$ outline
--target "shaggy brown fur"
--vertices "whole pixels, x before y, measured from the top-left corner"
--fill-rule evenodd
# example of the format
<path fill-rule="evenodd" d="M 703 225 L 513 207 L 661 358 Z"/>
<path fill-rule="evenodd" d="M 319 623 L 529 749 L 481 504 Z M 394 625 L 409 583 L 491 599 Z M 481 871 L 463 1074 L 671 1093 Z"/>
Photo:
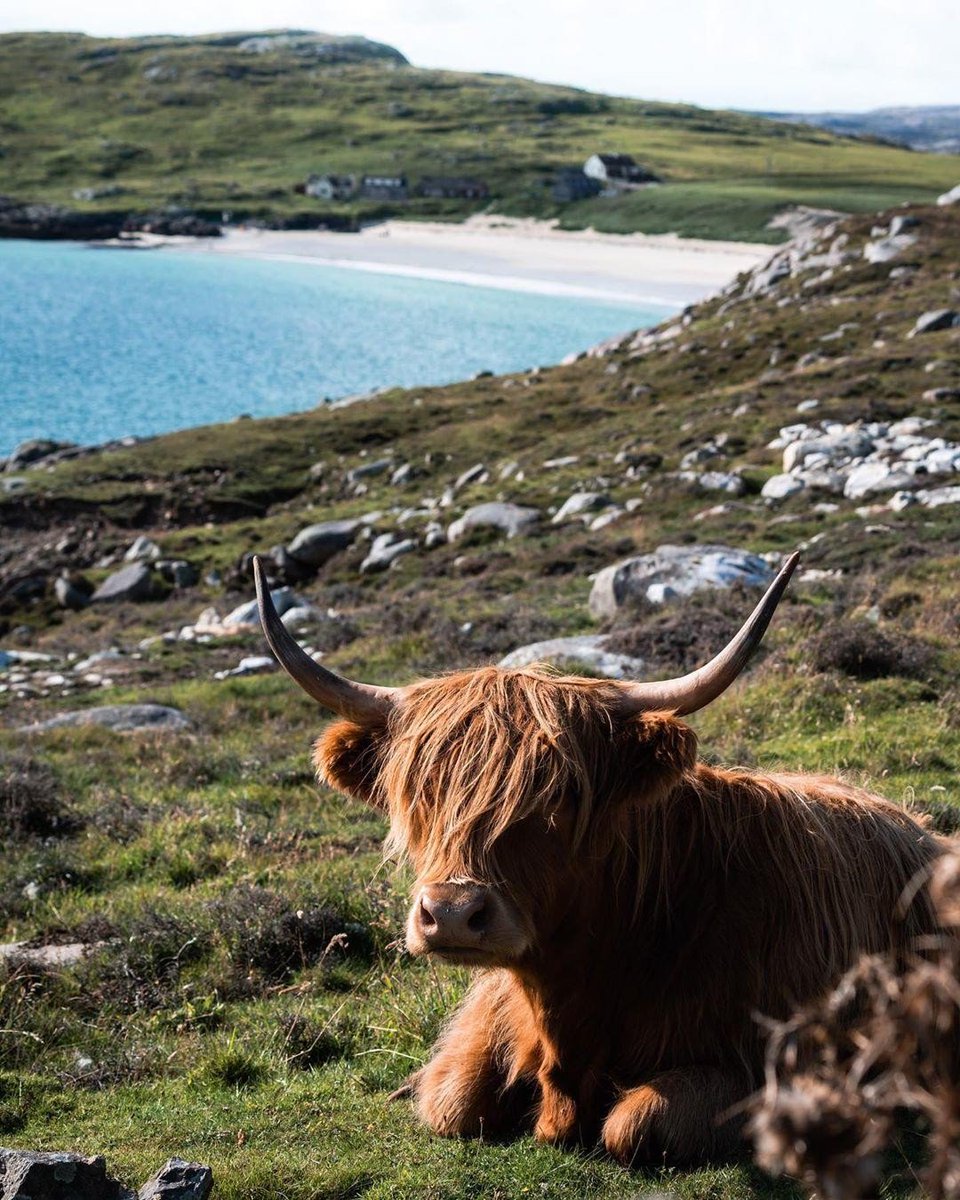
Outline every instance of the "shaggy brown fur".
<path fill-rule="evenodd" d="M 619 1160 L 685 1162 L 730 1152 L 739 1126 L 721 1116 L 751 1093 L 762 1077 L 763 1039 L 756 1013 L 782 1018 L 824 993 L 863 952 L 904 951 L 933 921 L 924 891 L 902 909 L 903 890 L 939 851 L 936 839 L 894 805 L 832 779 L 718 770 L 696 761 L 696 735 L 669 713 L 624 714 L 621 692 L 607 682 L 557 677 L 544 671 L 489 668 L 430 681 L 412 689 L 387 726 L 367 730 L 349 722 L 334 723 L 317 745 L 316 766 L 331 783 L 389 813 L 389 847 L 410 859 L 422 884 L 449 880 L 476 880 L 505 897 L 525 933 L 522 954 L 490 959 L 442 1038 L 433 1059 L 412 1082 L 422 1118 L 441 1134 L 507 1133 L 530 1121 L 541 1140 L 601 1140 Z"/>

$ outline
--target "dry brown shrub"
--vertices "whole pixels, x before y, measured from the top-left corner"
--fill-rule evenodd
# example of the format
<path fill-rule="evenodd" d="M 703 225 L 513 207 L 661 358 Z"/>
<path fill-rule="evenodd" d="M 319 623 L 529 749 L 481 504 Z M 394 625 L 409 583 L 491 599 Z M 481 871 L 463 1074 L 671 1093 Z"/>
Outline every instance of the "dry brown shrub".
<path fill-rule="evenodd" d="M 787 1022 L 772 1025 L 768 1047 L 765 1089 L 751 1102 L 750 1131 L 758 1163 L 771 1173 L 795 1175 L 827 1200 L 847 1200 L 878 1195 L 886 1152 L 892 1147 L 906 1116 L 919 1120 L 926 1133 L 928 1155 L 921 1177 L 925 1192 L 935 1200 L 956 1200 L 960 1195 L 960 852 L 950 851 L 935 865 L 928 886 L 942 926 L 940 932 L 917 947 L 910 961 L 898 964 L 882 956 L 866 956 L 823 1001 L 804 1010 Z"/>

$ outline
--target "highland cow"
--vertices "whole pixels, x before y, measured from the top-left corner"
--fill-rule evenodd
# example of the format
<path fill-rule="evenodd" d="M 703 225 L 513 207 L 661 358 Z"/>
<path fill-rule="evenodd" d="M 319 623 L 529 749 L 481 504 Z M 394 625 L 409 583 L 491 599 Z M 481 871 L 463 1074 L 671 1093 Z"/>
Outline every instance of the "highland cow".
<path fill-rule="evenodd" d="M 259 561 L 255 574 L 266 636 L 280 663 L 315 700 L 341 717 L 316 743 L 315 763 L 322 779 L 383 812 L 390 822 L 388 849 L 408 858 L 417 875 L 405 936 L 410 953 L 477 968 L 476 979 L 429 1061 L 400 1091 L 413 1096 L 421 1119 L 440 1135 L 501 1137 L 530 1128 L 543 1142 L 601 1142 L 621 1163 L 687 1163 L 730 1155 L 741 1137 L 738 1109 L 763 1079 L 764 1031 L 757 1014 L 782 1018 L 824 994 L 864 952 L 904 951 L 933 921 L 924 888 L 902 896 L 940 851 L 936 838 L 892 803 L 827 777 L 717 769 L 697 759 L 697 736 L 680 718 L 715 700 L 733 682 L 762 637 L 797 562 L 793 555 L 733 641 L 705 667 L 679 679 L 654 684 L 562 677 L 542 668 L 482 668 L 392 689 L 350 682 L 307 657 L 276 617 Z"/>

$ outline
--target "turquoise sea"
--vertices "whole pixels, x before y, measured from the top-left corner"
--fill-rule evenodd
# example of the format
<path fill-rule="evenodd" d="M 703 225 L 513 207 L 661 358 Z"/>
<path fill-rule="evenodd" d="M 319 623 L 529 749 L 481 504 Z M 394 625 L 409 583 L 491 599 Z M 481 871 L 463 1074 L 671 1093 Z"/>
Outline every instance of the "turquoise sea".
<path fill-rule="evenodd" d="M 506 372 L 554 362 L 614 334 L 658 321 L 672 310 L 528 294 L 303 264 L 174 252 L 95 249 L 78 243 L 0 241 L 0 456 L 28 437 L 51 437 L 89 444 L 131 434 L 147 435 L 249 414 L 260 417 L 307 409 L 323 401 L 391 385 L 417 386 L 465 379 L 482 370 Z"/>

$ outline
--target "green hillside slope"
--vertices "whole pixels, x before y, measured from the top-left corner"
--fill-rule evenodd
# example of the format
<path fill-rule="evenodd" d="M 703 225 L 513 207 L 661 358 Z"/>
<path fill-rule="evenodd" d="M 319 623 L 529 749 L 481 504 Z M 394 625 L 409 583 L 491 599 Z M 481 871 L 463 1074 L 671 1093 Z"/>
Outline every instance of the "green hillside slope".
<path fill-rule="evenodd" d="M 958 210 L 917 207 L 891 261 L 868 261 L 893 215 L 854 219 L 663 327 L 566 366 L 438 388 L 394 392 L 346 407 L 187 431 L 123 449 L 0 475 L 23 481 L 0 502 L 0 646 L 27 654 L 0 670 L 0 942 L 85 943 L 90 955 L 66 969 L 23 959 L 0 967 L 0 1131 L 4 1144 L 100 1150 L 127 1180 L 142 1180 L 172 1153 L 213 1163 L 220 1200 L 347 1198 L 628 1197 L 652 1190 L 723 1200 L 796 1196 L 745 1165 L 633 1175 L 592 1152 L 432 1139 L 387 1094 L 420 1061 L 467 976 L 406 960 L 398 948 L 407 882 L 380 863 L 381 818 L 312 783 L 308 752 L 324 716 L 279 673 L 216 676 L 266 648 L 256 632 L 193 629 L 208 606 L 222 615 L 252 596 L 249 552 L 272 554 L 274 574 L 318 610 L 299 637 L 337 669 L 379 684 L 491 661 L 534 639 L 608 631 L 610 649 L 640 657 L 650 678 L 687 671 L 722 645 L 752 605 L 755 592 L 709 590 L 659 606 L 642 599 L 607 618 L 590 615 L 591 574 L 628 556 L 669 544 L 717 543 L 778 556 L 800 546 L 804 561 L 759 655 L 738 686 L 693 721 L 712 761 L 844 773 L 954 830 L 960 814 L 960 520 L 957 466 L 850 492 L 825 469 L 783 500 L 763 497 L 761 487 L 784 469 L 784 426 L 829 429 L 944 464 L 960 441 L 960 324 L 914 332 L 924 312 L 957 309 Z M 148 599 L 65 610 L 53 595 L 62 572 L 79 588 L 103 581 L 139 533 L 196 570 L 176 586 L 155 567 Z M 92 727 L 24 736 L 18 726 L 96 704 L 149 701 L 177 706 L 192 723 L 189 731 L 124 735 Z M 364 516 L 367 529 L 317 570 L 298 572 L 283 550 L 305 525 Z M 431 536 L 477 504 L 499 498 L 539 509 L 540 519 L 512 539 L 481 529 L 456 542 Z M 388 570 L 363 569 L 373 533 L 412 542 Z M 563 524 L 550 519 L 572 493 L 598 492 L 609 504 Z M 911 1167 L 893 1159 L 890 1196 L 912 1192 Z"/>
<path fill-rule="evenodd" d="M 564 224 L 764 240 L 766 220 L 785 205 L 800 203 L 860 212 L 907 200 L 929 200 L 957 181 L 953 162 L 745 115 L 609 97 L 514 78 L 417 69 L 391 49 L 358 39 L 305 46 L 302 37 L 247 35 L 194 38 L 97 39 L 75 34 L 0 35 L 0 194 L 77 206 L 72 192 L 91 188 L 109 192 L 84 208 L 147 210 L 168 205 L 275 219 L 323 217 L 324 205 L 294 194 L 294 186 L 313 172 L 403 172 L 415 181 L 424 176 L 473 176 L 487 183 L 495 211 L 562 217 Z M 557 167 L 581 164 L 594 152 L 627 152 L 662 176 L 665 185 L 622 196 L 556 206 L 549 187 Z M 460 217 L 479 202 L 416 199 L 392 211 Z M 336 216 L 383 216 L 384 205 L 347 203 L 329 209 Z"/>

